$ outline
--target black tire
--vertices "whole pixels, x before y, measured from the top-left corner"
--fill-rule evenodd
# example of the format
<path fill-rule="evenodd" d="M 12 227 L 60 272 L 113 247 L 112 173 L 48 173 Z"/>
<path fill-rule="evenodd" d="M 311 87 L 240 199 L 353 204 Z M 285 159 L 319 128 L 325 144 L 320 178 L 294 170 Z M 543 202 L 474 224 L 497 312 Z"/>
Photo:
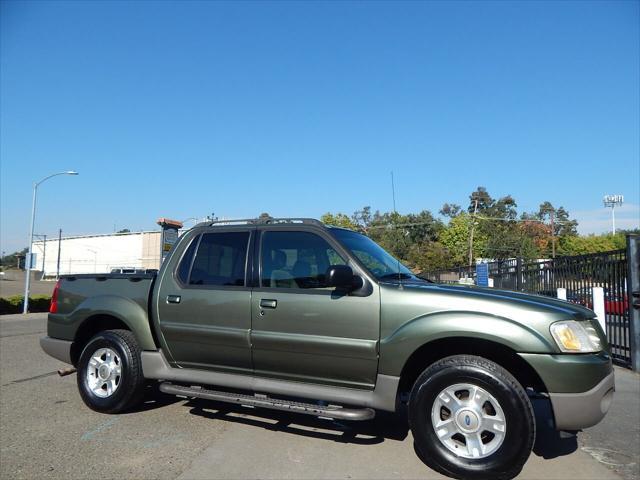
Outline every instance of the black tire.
<path fill-rule="evenodd" d="M 133 333 L 127 330 L 116 329 L 103 331 L 97 334 L 85 345 L 78 362 L 77 381 L 80 394 L 82 399 L 87 406 L 96 411 L 104 413 L 117 413 L 128 410 L 134 407 L 143 399 L 145 381 L 143 375 L 141 363 L 141 351 Z M 111 395 L 100 397 L 90 388 L 87 372 L 92 368 L 89 363 L 94 353 L 106 347 L 116 353 L 120 367 L 120 375 L 114 376 L 117 386 Z"/>
<path fill-rule="evenodd" d="M 424 463 L 438 472 L 451 477 L 469 479 L 512 479 L 520 473 L 531 452 L 535 438 L 535 422 L 533 408 L 524 389 L 512 375 L 497 364 L 482 357 L 466 355 L 456 355 L 438 361 L 427 368 L 415 382 L 410 395 L 408 412 L 410 427 L 414 438 L 416 451 Z M 503 411 L 506 422 L 506 427 L 502 442 L 494 452 L 483 458 L 467 458 L 456 454 L 439 439 L 432 421 L 432 409 L 439 395 L 445 388 L 462 383 L 479 387 L 494 397 Z M 466 439 L 462 436 L 454 438 L 463 440 L 460 451 L 466 454 Z M 464 421 L 469 425 L 468 416 Z M 436 407 L 435 412 L 441 411 Z"/>

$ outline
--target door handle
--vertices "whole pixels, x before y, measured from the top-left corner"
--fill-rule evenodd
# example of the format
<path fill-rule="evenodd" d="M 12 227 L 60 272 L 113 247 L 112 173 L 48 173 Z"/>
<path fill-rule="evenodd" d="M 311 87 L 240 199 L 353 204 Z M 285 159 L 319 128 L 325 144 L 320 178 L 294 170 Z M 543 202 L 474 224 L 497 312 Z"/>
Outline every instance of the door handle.
<path fill-rule="evenodd" d="M 167 303 L 179 304 L 181 301 L 181 296 L 179 295 L 168 295 L 166 298 Z"/>
<path fill-rule="evenodd" d="M 277 306 L 277 300 L 271 299 L 261 299 L 260 302 L 260 307 L 263 308 L 268 308 L 275 309 Z"/>

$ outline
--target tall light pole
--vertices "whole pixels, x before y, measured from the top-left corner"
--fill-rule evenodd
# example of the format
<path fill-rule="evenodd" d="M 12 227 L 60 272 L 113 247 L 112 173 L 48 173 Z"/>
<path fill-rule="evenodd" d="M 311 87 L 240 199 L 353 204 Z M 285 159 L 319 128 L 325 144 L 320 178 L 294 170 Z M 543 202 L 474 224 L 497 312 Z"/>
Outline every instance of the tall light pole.
<path fill-rule="evenodd" d="M 94 273 L 97 273 L 97 251 L 90 248 L 87 248 L 85 249 L 94 254 Z"/>
<path fill-rule="evenodd" d="M 605 207 L 611 208 L 612 216 L 612 232 L 614 236 L 616 232 L 615 223 L 615 207 L 623 204 L 624 199 L 623 195 L 605 195 L 603 198 L 603 203 Z"/>
<path fill-rule="evenodd" d="M 25 269 L 26 273 L 24 301 L 23 306 L 23 314 L 28 313 L 30 285 L 30 277 L 32 253 L 32 248 L 34 232 L 37 191 L 38 186 L 50 178 L 60 175 L 78 175 L 78 172 L 74 171 L 65 171 L 50 175 L 33 184 L 32 212 L 31 219 L 30 236 L 28 254 L 25 260 Z"/>

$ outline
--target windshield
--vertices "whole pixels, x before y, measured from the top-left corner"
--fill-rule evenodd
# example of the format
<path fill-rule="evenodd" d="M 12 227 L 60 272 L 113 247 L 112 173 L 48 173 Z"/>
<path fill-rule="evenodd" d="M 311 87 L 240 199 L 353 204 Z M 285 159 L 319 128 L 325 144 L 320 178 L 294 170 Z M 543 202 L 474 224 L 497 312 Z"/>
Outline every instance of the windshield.
<path fill-rule="evenodd" d="M 364 235 L 352 231 L 340 229 L 331 229 L 334 236 L 359 259 L 362 264 L 379 280 L 384 279 L 405 278 L 414 278 L 412 272 L 371 239 Z"/>

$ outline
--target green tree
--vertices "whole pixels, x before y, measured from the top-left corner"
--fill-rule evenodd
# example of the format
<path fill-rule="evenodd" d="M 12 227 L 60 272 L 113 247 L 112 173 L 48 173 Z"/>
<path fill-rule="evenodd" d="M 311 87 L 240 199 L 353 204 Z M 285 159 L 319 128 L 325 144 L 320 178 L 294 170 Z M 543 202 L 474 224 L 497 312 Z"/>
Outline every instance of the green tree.
<path fill-rule="evenodd" d="M 487 218 L 505 220 L 514 220 L 517 216 L 517 205 L 515 199 L 509 195 L 497 199 L 493 199 L 485 188 L 480 186 L 473 192 L 469 196 L 470 201 L 467 211 L 473 214 L 476 210 L 476 201 L 477 203 L 477 214 Z"/>
<path fill-rule="evenodd" d="M 616 235 L 610 234 L 597 235 L 579 236 L 576 235 L 563 237 L 560 242 L 560 251 L 562 255 L 578 255 L 622 249 L 626 247 L 626 236 L 622 233 L 616 233 Z"/>
<path fill-rule="evenodd" d="M 12 254 L 2 256 L 0 263 L 3 268 L 17 268 L 19 259 L 19 257 L 24 259 L 28 252 L 28 248 L 25 247 L 24 249 L 11 253 Z"/>
<path fill-rule="evenodd" d="M 444 229 L 444 225 L 442 221 L 435 218 L 428 210 L 423 210 L 417 214 L 409 214 L 401 217 L 400 221 L 403 222 L 411 243 L 422 243 L 437 240 L 439 233 Z"/>
<path fill-rule="evenodd" d="M 404 216 L 396 212 L 386 212 L 382 214 L 377 210 L 373 216 L 372 216 L 366 231 L 367 235 L 393 255 L 401 260 L 406 261 L 412 241 L 410 234 L 409 220 Z"/>
<path fill-rule="evenodd" d="M 539 205 L 538 213 L 533 216 L 539 220 L 550 225 L 551 225 L 553 218 L 554 229 L 553 234 L 558 237 L 573 235 L 577 235 L 577 229 L 578 221 L 570 219 L 569 212 L 562 206 L 555 208 L 548 200 Z"/>
<path fill-rule="evenodd" d="M 515 199 L 509 195 L 496 199 L 491 196 L 485 187 L 479 186 L 469 197 L 469 204 L 467 211 L 472 214 L 476 214 L 476 227 L 474 231 L 474 258 L 479 256 L 492 259 L 505 259 L 516 255 L 522 248 L 522 234 L 515 219 L 517 218 L 517 205 Z M 476 254 L 476 236 L 484 239 L 483 249 Z"/>
<path fill-rule="evenodd" d="M 473 213 L 476 211 L 480 212 L 484 212 L 490 208 L 493 204 L 496 201 L 490 196 L 485 187 L 479 186 L 475 191 L 471 193 L 469 197 L 470 201 L 467 209 L 469 213 Z"/>
<path fill-rule="evenodd" d="M 439 242 L 427 241 L 411 245 L 408 254 L 407 265 L 417 273 L 439 270 L 451 267 L 453 266 L 448 251 L 444 245 Z"/>
<path fill-rule="evenodd" d="M 358 226 L 362 231 L 366 232 L 373 219 L 371 212 L 371 206 L 366 206 L 361 210 L 359 210 L 353 213 L 352 219 Z"/>
<path fill-rule="evenodd" d="M 452 218 L 456 216 L 460 213 L 462 209 L 461 209 L 460 205 L 454 204 L 445 203 L 440 210 L 439 213 L 443 216 L 447 217 Z"/>
<path fill-rule="evenodd" d="M 326 225 L 339 227 L 348 229 L 353 230 L 358 230 L 358 224 L 345 214 L 341 213 L 334 214 L 329 212 L 321 216 L 320 220 Z"/>
<path fill-rule="evenodd" d="M 484 234 L 486 240 L 485 246 L 482 257 L 491 259 L 500 260 L 517 257 L 521 257 L 531 259 L 538 257 L 538 249 L 533 236 L 529 235 L 527 230 L 523 228 L 522 223 L 512 220 L 499 221 L 485 220 L 479 219 L 482 228 L 478 229 Z"/>
<path fill-rule="evenodd" d="M 469 246 L 469 242 L 472 223 L 472 216 L 466 213 L 462 213 L 451 219 L 447 227 L 442 230 L 439 236 L 439 241 L 446 249 L 449 255 L 449 262 L 450 266 L 460 266 L 468 264 Z M 488 239 L 485 233 L 481 230 L 476 229 L 474 233 L 473 252 L 473 257 L 478 258 L 483 256 L 487 246 Z"/>

